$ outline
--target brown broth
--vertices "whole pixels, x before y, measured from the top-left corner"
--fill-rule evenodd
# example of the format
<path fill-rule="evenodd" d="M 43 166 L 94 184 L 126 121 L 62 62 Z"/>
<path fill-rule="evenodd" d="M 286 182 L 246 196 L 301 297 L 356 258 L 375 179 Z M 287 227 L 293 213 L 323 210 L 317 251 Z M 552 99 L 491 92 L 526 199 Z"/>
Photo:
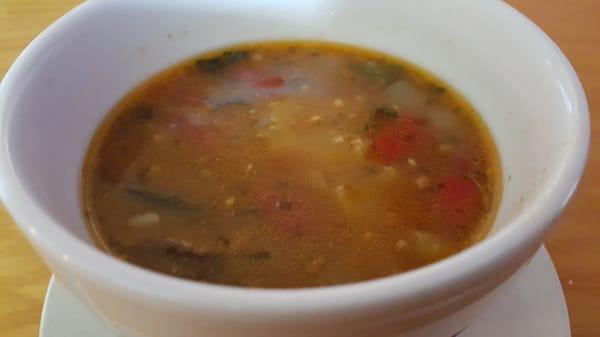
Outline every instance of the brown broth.
<path fill-rule="evenodd" d="M 447 85 L 414 66 L 378 52 L 345 45 L 315 42 L 279 42 L 245 45 L 210 53 L 176 66 L 152 78 L 126 96 L 96 132 L 87 154 L 82 175 L 83 205 L 91 233 L 100 247 L 123 260 L 160 272 L 195 280 L 237 286 L 282 288 L 323 286 L 368 280 L 414 269 L 455 254 L 480 240 L 490 228 L 501 192 L 499 159 L 489 132 L 472 107 Z"/>

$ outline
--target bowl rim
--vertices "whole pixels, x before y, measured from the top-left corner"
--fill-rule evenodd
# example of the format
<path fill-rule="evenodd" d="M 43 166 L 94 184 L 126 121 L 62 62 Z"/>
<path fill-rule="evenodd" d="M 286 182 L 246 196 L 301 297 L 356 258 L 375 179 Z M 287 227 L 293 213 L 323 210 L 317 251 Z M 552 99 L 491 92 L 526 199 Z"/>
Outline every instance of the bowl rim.
<path fill-rule="evenodd" d="M 340 311 L 386 305 L 400 301 L 409 302 L 436 294 L 450 295 L 453 289 L 464 289 L 467 282 L 487 273 L 495 265 L 508 261 L 512 253 L 532 244 L 540 245 L 542 236 L 549 228 L 552 221 L 564 207 L 574 191 L 585 166 L 590 140 L 589 111 L 584 91 L 574 70 L 565 56 L 549 37 L 535 24 L 503 1 L 487 2 L 481 5 L 503 16 L 507 24 L 517 22 L 528 29 L 535 41 L 553 50 L 558 61 L 555 68 L 561 71 L 560 78 L 564 85 L 572 89 L 569 99 L 573 102 L 574 141 L 569 145 L 563 162 L 537 196 L 527 205 L 528 210 L 511 221 L 510 225 L 493 236 L 457 254 L 433 264 L 404 273 L 362 282 L 323 287 L 292 289 L 264 289 L 233 287 L 186 280 L 153 272 L 124 262 L 107 255 L 66 231 L 38 206 L 27 193 L 15 172 L 7 139 L 8 118 L 6 98 L 31 60 L 41 53 L 48 43 L 59 37 L 62 28 L 78 17 L 92 13 L 95 7 L 115 5 L 118 1 L 91 1 L 80 5 L 55 22 L 35 39 L 21 54 L 7 73 L 0 88 L 0 128 L 1 132 L 0 169 L 0 180 L 4 185 L 0 190 L 3 201 L 20 228 L 36 248 L 64 264 L 68 269 L 77 270 L 78 275 L 124 296 L 158 300 L 188 308 L 224 313 L 235 311 L 252 312 L 258 315 L 317 314 L 329 311 Z M 124 275 L 117 278 L 111 275 Z"/>

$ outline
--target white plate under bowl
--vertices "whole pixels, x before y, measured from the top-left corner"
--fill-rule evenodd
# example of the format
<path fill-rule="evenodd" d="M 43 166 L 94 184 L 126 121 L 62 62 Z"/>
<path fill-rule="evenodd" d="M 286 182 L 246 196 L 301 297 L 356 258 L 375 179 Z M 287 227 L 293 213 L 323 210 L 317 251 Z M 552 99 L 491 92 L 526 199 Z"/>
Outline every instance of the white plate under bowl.
<path fill-rule="evenodd" d="M 561 286 L 554 267 L 546 249 L 542 247 L 524 270 L 506 283 L 498 296 L 477 321 L 460 334 L 460 337 L 571 337 L 568 313 Z M 121 337 L 105 325 L 106 324 L 53 277 L 50 281 L 43 310 L 40 329 L 40 337 Z M 198 337 L 209 337 L 199 333 Z"/>

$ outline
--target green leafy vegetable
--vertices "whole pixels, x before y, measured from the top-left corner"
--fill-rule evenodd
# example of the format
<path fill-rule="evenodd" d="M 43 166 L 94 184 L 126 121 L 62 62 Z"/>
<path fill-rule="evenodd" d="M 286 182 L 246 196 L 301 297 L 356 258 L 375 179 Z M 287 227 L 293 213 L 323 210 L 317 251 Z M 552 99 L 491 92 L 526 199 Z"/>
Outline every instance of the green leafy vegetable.
<path fill-rule="evenodd" d="M 363 129 L 366 133 L 372 131 L 376 124 L 378 120 L 385 119 L 395 119 L 399 117 L 399 114 L 397 110 L 386 106 L 381 106 L 376 108 L 374 113 L 367 121 Z"/>
<path fill-rule="evenodd" d="M 211 110 L 214 111 L 218 111 L 223 110 L 229 108 L 250 108 L 251 106 L 248 102 L 242 99 L 235 99 L 233 100 L 219 103 L 211 105 Z"/>
<path fill-rule="evenodd" d="M 447 89 L 445 87 L 439 86 L 434 84 L 434 85 L 431 86 L 431 93 L 437 95 L 441 95 L 445 93 L 446 93 Z"/>
<path fill-rule="evenodd" d="M 154 207 L 168 210 L 189 212 L 192 211 L 199 211 L 198 207 L 180 199 L 174 196 L 162 194 L 162 193 L 149 190 L 137 185 L 128 185 L 124 188 L 128 194 L 140 202 L 148 204 Z"/>
<path fill-rule="evenodd" d="M 165 254 L 169 255 L 173 257 L 202 259 L 207 258 L 231 259 L 236 258 L 258 260 L 271 259 L 271 253 L 268 251 L 256 251 L 235 253 L 230 251 L 227 246 L 219 243 L 207 242 L 206 244 L 197 246 L 190 242 L 178 239 L 166 238 L 163 239 L 143 241 L 128 245 L 119 245 L 119 251 L 124 253 L 133 255 L 142 254 L 146 255 L 150 254 L 154 254 L 158 255 Z"/>
<path fill-rule="evenodd" d="M 379 82 L 385 85 L 388 85 L 396 81 L 404 76 L 405 70 L 402 66 L 394 64 L 386 63 L 364 62 L 357 63 L 351 63 L 349 66 L 351 70 L 360 76 L 370 81 Z"/>
<path fill-rule="evenodd" d="M 216 75 L 224 70 L 228 67 L 234 64 L 248 59 L 249 55 L 249 51 L 226 51 L 219 56 L 211 58 L 197 60 L 195 63 L 196 67 L 202 72 L 212 75 Z"/>

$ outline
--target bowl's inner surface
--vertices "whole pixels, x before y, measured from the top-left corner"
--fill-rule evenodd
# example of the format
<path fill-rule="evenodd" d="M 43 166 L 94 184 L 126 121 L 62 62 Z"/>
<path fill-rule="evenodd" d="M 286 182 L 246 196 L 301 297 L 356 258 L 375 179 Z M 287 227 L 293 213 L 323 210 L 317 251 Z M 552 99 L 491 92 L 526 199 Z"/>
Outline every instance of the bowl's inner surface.
<path fill-rule="evenodd" d="M 562 87 L 554 68 L 561 61 L 550 57 L 552 50 L 548 45 L 531 46 L 524 40 L 513 38 L 524 22 L 502 30 L 503 24 L 490 24 L 491 17 L 478 16 L 479 4 L 456 2 L 390 2 L 376 6 L 360 1 L 236 2 L 236 6 L 206 1 L 175 4 L 151 2 L 142 5 L 131 3 L 113 3 L 110 10 L 100 1 L 82 8 L 79 19 L 86 22 L 84 28 L 55 27 L 47 32 L 49 36 L 23 64 L 28 70 L 12 89 L 5 106 L 8 112 L 8 148 L 18 177 L 32 198 L 62 226 L 80 239 L 91 242 L 81 214 L 79 192 L 81 166 L 91 136 L 108 111 L 131 89 L 151 75 L 180 61 L 208 50 L 248 41 L 294 39 L 331 40 L 363 46 L 398 56 L 422 67 L 442 79 L 466 97 L 481 115 L 491 130 L 500 153 L 504 178 L 503 198 L 492 235 L 521 213 L 528 201 L 561 168 L 563 153 L 571 141 L 569 116 L 575 110 L 568 98 L 574 89 Z M 499 21 L 508 13 L 496 16 Z M 364 21 L 356 25 L 357 16 Z"/>

